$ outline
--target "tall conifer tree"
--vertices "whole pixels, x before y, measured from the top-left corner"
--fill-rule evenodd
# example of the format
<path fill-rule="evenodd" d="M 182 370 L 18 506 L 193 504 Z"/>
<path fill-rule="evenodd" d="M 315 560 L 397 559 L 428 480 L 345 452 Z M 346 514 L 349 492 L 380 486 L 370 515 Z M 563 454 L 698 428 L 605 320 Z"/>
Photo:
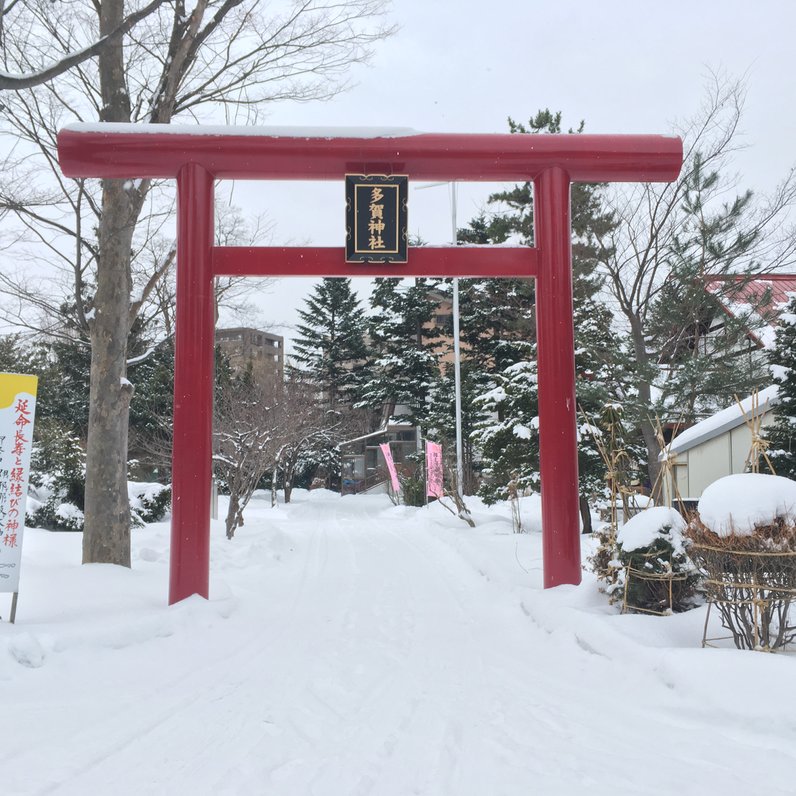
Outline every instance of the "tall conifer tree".
<path fill-rule="evenodd" d="M 774 381 L 778 385 L 780 402 L 776 408 L 776 421 L 765 431 L 770 444 L 769 455 L 778 475 L 785 476 L 796 480 L 796 295 L 793 295 L 781 317 L 776 336 L 776 344 L 770 355 Z"/>
<path fill-rule="evenodd" d="M 387 405 L 405 405 L 408 409 L 408 418 L 413 422 L 424 426 L 428 407 L 427 399 L 432 386 L 439 377 L 438 359 L 431 347 L 438 336 L 434 322 L 434 313 L 437 303 L 430 293 L 431 287 L 426 279 L 416 279 L 413 285 L 403 285 L 399 278 L 378 279 L 370 300 L 374 313 L 369 320 L 368 327 L 370 356 L 367 373 L 363 379 L 359 403 L 375 410 Z"/>
<path fill-rule="evenodd" d="M 463 336 L 469 348 L 468 357 L 478 367 L 474 379 L 485 387 L 475 408 L 483 414 L 475 437 L 483 451 L 485 468 L 491 477 L 481 490 L 487 500 L 504 497 L 510 479 L 522 485 L 538 487 L 538 434 L 534 300 L 533 280 L 480 280 L 467 283 L 462 313 Z M 617 398 L 617 337 L 611 330 L 612 315 L 600 299 L 601 280 L 594 274 L 597 261 L 595 238 L 611 229 L 612 217 L 602 209 L 601 186 L 575 183 L 571 192 L 575 315 L 576 370 L 578 375 L 578 400 L 587 414 L 597 416 L 605 402 Z M 474 218 L 469 228 L 460 231 L 460 240 L 480 244 L 512 241 L 533 245 L 533 185 L 529 182 L 489 197 L 494 212 Z M 602 490 L 603 466 L 587 423 L 582 422 L 579 459 L 585 520 L 585 499 Z M 518 134 L 561 133 L 561 114 L 542 110 L 525 125 L 509 119 L 510 132 Z"/>
<path fill-rule="evenodd" d="M 298 311 L 303 323 L 298 325 L 299 336 L 295 341 L 293 358 L 303 370 L 311 375 L 322 389 L 325 404 L 331 409 L 350 404 L 354 398 L 359 385 L 366 353 L 364 340 L 365 322 L 360 302 L 351 286 L 351 280 L 346 278 L 324 278 L 305 301 L 306 309 Z"/>

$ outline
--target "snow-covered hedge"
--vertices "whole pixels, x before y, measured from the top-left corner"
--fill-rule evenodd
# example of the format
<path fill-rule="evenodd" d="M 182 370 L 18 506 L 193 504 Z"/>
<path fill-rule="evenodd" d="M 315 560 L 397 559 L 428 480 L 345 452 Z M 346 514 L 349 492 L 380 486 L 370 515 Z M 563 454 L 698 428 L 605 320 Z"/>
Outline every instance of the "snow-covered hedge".
<path fill-rule="evenodd" d="M 140 526 L 145 524 L 162 520 L 166 515 L 171 505 L 171 487 L 156 483 L 150 483 L 128 482 L 128 494 L 133 524 Z"/>
<path fill-rule="evenodd" d="M 43 485 L 38 487 L 31 486 L 26 513 L 26 524 L 32 527 L 37 527 L 55 531 L 80 532 L 84 529 L 84 515 L 80 507 L 74 503 L 64 499 L 64 494 L 47 486 Z M 171 487 L 155 483 L 144 483 L 128 482 L 128 491 L 132 523 L 134 527 L 140 527 L 147 523 L 161 521 L 166 515 L 171 505 Z"/>
<path fill-rule="evenodd" d="M 29 496 L 26 511 L 26 524 L 32 527 L 36 527 L 59 531 L 82 531 L 84 526 L 84 518 L 82 510 L 72 503 L 64 502 L 56 495 L 51 495 L 42 502 L 34 496 Z"/>
<path fill-rule="evenodd" d="M 652 507 L 638 513 L 627 521 L 618 531 L 617 541 L 626 553 L 653 546 L 663 536 L 678 552 L 682 552 L 682 532 L 685 528 L 686 524 L 681 515 L 675 509 L 667 507 Z"/>
<path fill-rule="evenodd" d="M 707 575 L 705 583 L 707 596 L 717 608 L 723 627 L 729 630 L 738 649 L 758 649 L 770 651 L 786 646 L 796 640 L 796 629 L 789 620 L 789 611 L 796 589 L 796 481 L 768 474 L 749 473 L 732 475 L 718 480 L 706 489 L 698 505 L 698 513 L 689 524 L 686 533 L 689 554 Z"/>
<path fill-rule="evenodd" d="M 714 533 L 721 537 L 736 536 L 750 536 L 756 533 L 756 529 L 771 525 L 778 520 L 796 525 L 796 481 L 787 478 L 761 473 L 746 473 L 727 476 L 718 480 L 706 488 L 698 504 L 698 511 L 701 522 Z"/>

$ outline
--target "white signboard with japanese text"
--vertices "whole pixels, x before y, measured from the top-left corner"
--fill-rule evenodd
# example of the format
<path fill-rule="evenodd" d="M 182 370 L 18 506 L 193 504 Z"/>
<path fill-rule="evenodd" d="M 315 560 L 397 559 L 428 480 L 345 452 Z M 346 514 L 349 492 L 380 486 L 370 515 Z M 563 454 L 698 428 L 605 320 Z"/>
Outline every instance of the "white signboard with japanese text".
<path fill-rule="evenodd" d="M 0 373 L 0 592 L 18 592 L 22 542 L 25 521 L 25 511 L 37 389 L 37 376 Z"/>

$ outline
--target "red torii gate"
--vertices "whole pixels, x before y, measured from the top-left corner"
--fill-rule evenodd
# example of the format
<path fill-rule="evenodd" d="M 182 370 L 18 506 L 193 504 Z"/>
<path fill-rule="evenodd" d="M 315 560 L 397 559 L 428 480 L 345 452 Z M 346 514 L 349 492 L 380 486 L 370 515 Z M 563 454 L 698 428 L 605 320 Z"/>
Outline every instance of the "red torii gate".
<path fill-rule="evenodd" d="M 65 177 L 176 178 L 178 195 L 178 242 L 173 441 L 172 517 L 169 600 L 171 604 L 196 593 L 208 597 L 214 335 L 213 279 L 217 276 L 338 276 L 535 277 L 536 287 L 544 587 L 581 582 L 579 526 L 570 211 L 570 182 L 673 182 L 682 166 L 682 141 L 674 137 L 630 135 L 514 135 L 424 134 L 334 130 L 101 124 L 68 126 L 58 134 L 59 161 Z M 345 263 L 345 247 L 214 247 L 214 181 L 222 179 L 341 180 L 346 173 L 408 175 L 410 180 L 516 182 L 534 181 L 535 247 L 419 247 L 411 250 L 408 263 L 373 264 Z"/>

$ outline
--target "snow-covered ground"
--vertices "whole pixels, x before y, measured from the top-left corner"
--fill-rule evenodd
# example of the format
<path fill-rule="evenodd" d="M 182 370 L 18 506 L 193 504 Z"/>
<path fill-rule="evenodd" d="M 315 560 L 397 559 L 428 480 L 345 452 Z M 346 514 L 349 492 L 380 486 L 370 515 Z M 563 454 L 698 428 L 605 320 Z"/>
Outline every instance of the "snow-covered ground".
<path fill-rule="evenodd" d="M 507 507 L 488 509 L 471 500 L 478 527 L 471 529 L 436 505 L 427 509 L 393 507 L 386 496 L 345 498 L 321 491 L 296 493 L 295 503 L 271 509 L 265 499 L 253 501 L 234 540 L 226 541 L 220 521 L 212 524 L 211 600 L 195 598 L 167 608 L 168 524 L 134 531 L 133 570 L 101 565 L 80 566 L 80 535 L 26 530 L 18 624 L 0 624 L 0 687 L 2 695 L 0 794 L 258 794 L 281 796 L 514 796 L 562 794 L 768 794 L 796 794 L 796 655 L 700 648 L 705 608 L 672 617 L 621 615 L 606 602 L 587 573 L 581 586 L 541 590 L 541 535 L 513 535 Z"/>

